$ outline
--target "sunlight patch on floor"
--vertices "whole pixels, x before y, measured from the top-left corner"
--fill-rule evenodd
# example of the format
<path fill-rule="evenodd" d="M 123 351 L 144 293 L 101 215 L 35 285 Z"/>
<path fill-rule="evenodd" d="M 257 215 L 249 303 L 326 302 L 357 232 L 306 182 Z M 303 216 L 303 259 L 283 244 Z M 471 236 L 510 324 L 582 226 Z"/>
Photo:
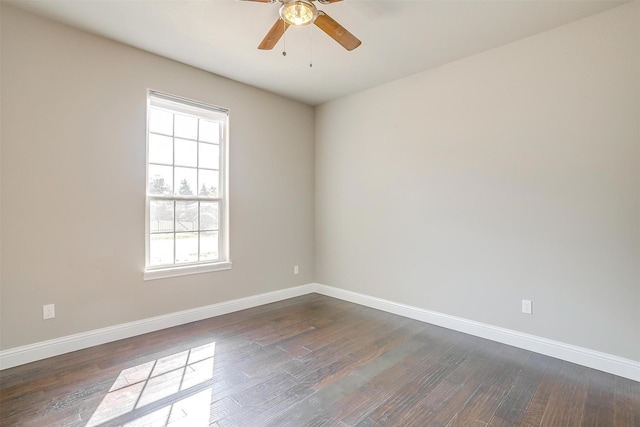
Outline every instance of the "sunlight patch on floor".
<path fill-rule="evenodd" d="M 188 392 L 213 378 L 214 368 L 215 342 L 213 342 L 123 370 L 88 422 L 86 427 L 93 427 L 122 418 L 122 425 L 128 427 L 183 426 L 196 427 L 209 425 L 212 389 L 208 388 L 194 393 Z M 171 401 L 163 405 L 162 400 Z"/>

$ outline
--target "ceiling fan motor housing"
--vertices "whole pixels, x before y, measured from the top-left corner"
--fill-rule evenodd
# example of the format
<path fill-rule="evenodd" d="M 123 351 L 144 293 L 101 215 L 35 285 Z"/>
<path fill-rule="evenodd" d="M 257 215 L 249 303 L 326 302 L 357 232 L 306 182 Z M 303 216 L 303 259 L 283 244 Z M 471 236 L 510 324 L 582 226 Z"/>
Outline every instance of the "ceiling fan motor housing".
<path fill-rule="evenodd" d="M 308 0 L 283 0 L 279 12 L 281 18 L 287 23 L 294 26 L 302 26 L 310 24 L 314 22 L 318 14 L 317 8 Z"/>

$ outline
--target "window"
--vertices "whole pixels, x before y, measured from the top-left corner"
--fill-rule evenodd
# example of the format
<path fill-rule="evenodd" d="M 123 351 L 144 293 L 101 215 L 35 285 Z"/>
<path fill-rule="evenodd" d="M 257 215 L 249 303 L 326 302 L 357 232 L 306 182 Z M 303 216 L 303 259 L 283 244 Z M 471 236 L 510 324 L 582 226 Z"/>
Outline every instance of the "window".
<path fill-rule="evenodd" d="M 229 250 L 227 187 L 227 168 L 228 110 L 151 91 L 148 95 L 147 150 L 146 256 L 145 279 L 151 279 L 225 269 L 230 269 Z"/>

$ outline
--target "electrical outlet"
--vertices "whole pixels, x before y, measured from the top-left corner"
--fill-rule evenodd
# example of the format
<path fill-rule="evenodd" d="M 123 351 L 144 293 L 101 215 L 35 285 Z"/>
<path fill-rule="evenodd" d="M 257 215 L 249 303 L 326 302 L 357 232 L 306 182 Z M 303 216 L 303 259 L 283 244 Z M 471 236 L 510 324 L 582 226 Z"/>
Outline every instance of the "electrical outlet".
<path fill-rule="evenodd" d="M 43 319 L 45 320 L 55 318 L 55 305 L 53 304 L 46 304 L 48 305 L 43 305 Z"/>
<path fill-rule="evenodd" d="M 528 314 L 532 314 L 532 301 L 530 300 L 522 300 L 522 313 Z"/>
<path fill-rule="evenodd" d="M 300 274 L 299 273 L 299 266 L 297 265 L 295 265 L 293 270 L 293 274 L 296 275 Z"/>

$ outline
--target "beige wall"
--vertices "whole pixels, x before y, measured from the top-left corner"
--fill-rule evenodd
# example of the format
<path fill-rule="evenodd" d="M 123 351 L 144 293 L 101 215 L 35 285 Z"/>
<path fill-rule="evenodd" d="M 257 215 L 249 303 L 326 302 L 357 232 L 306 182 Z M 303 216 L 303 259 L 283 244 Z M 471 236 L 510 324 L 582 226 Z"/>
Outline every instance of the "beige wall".
<path fill-rule="evenodd" d="M 8 348 L 312 282 L 314 277 L 313 266 L 313 145 L 314 111 L 311 107 L 34 16 L 2 4 L 1 146 L 2 202 L 1 350 Z M 230 206 L 232 270 L 143 282 L 144 252 L 146 88 L 153 89 L 230 108 Z M 56 303 L 56 319 L 42 321 L 42 304 Z M 277 120 L 281 115 L 296 118 L 284 129 Z M 300 265 L 300 276 L 292 275 L 294 264 Z"/>
<path fill-rule="evenodd" d="M 638 360 L 640 351 L 640 4 L 636 2 L 457 62 L 320 106 L 316 112 L 316 282 Z M 533 316 L 520 313 L 521 298 L 533 300 Z"/>

